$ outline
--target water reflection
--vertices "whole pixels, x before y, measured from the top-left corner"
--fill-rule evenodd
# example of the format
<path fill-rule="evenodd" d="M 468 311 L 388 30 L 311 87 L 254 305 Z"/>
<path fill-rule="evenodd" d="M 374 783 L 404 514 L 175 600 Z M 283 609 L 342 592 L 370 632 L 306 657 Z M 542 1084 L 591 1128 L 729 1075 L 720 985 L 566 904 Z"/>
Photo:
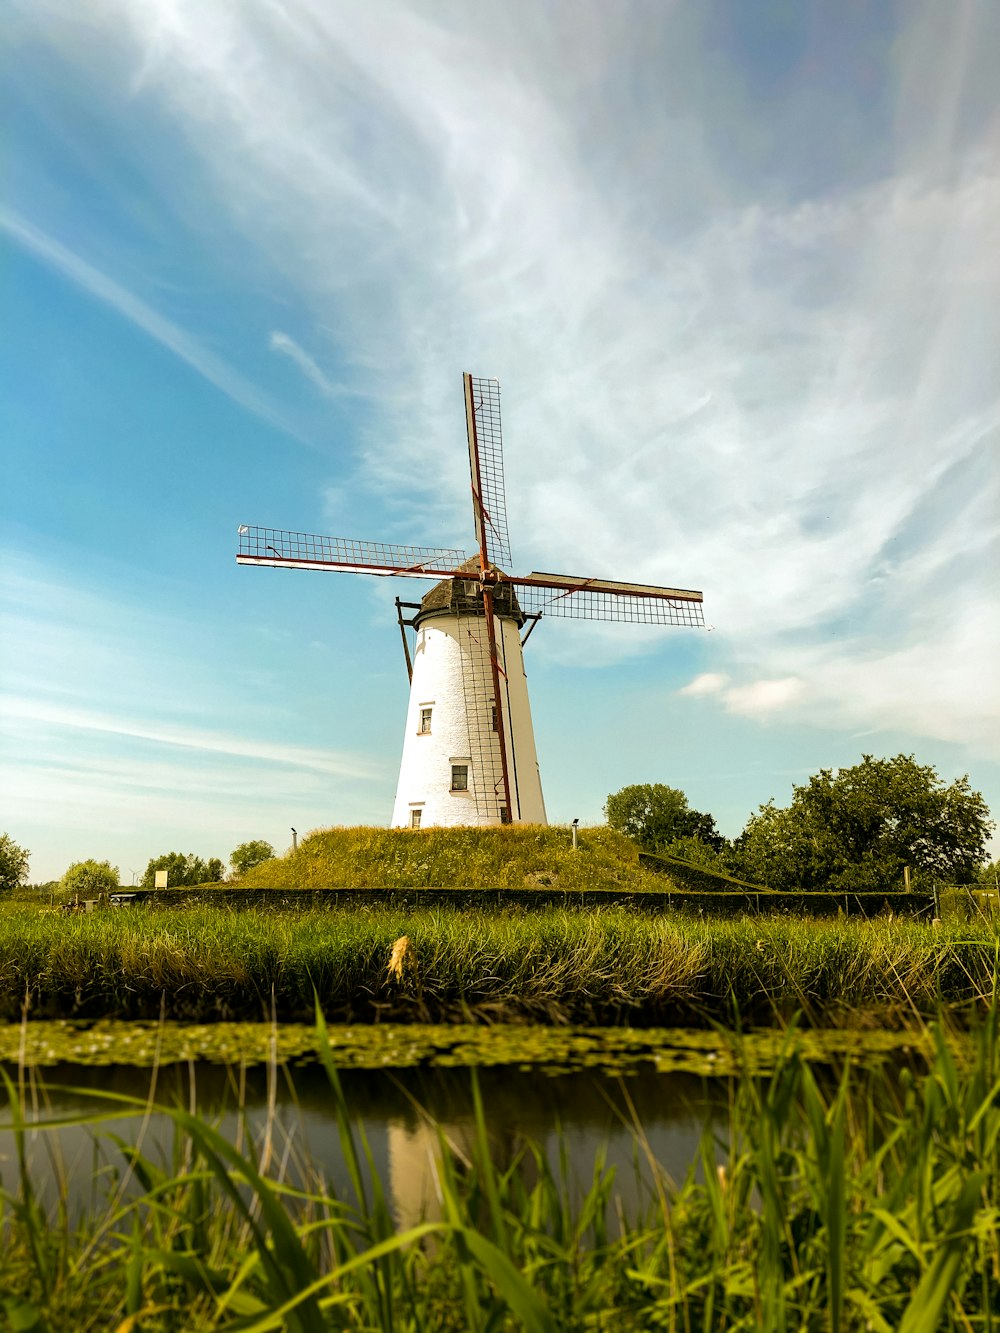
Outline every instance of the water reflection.
<path fill-rule="evenodd" d="M 564 1161 L 574 1194 L 590 1186 L 598 1152 L 616 1169 L 615 1204 L 631 1215 L 651 1190 L 653 1173 L 646 1152 L 676 1180 L 684 1177 L 695 1158 L 704 1125 L 725 1123 L 728 1084 L 676 1073 L 640 1073 L 622 1080 L 589 1073 L 553 1075 L 491 1067 L 478 1073 L 492 1160 L 503 1169 L 517 1161 L 527 1139 L 538 1144 L 556 1174 Z M 151 1088 L 158 1103 L 194 1110 L 233 1143 L 268 1157 L 270 1169 L 308 1186 L 318 1173 L 341 1198 L 350 1193 L 330 1084 L 322 1068 L 311 1065 L 278 1069 L 272 1078 L 266 1069 L 195 1064 L 162 1067 Z M 437 1172 L 440 1130 L 461 1159 L 473 1156 L 474 1104 L 470 1072 L 464 1069 L 422 1068 L 393 1071 L 347 1070 L 340 1078 L 353 1121 L 360 1126 L 400 1226 L 439 1216 Z M 92 1207 L 121 1179 L 126 1161 L 112 1134 L 172 1171 L 183 1166 L 184 1145 L 177 1142 L 169 1118 L 156 1112 L 148 1116 L 137 1113 L 94 1128 L 74 1123 L 52 1132 L 28 1128 L 26 1158 L 44 1203 L 53 1205 L 62 1186 L 73 1215 Z M 114 1093 L 147 1099 L 154 1076 L 146 1069 L 62 1065 L 45 1071 L 45 1086 L 25 1075 L 24 1100 L 29 1121 L 90 1117 L 99 1109 L 115 1110 Z M 10 1107 L 0 1112 L 0 1180 L 8 1192 L 17 1188 L 18 1171 Z M 631 1126 L 642 1125 L 642 1145 Z"/>

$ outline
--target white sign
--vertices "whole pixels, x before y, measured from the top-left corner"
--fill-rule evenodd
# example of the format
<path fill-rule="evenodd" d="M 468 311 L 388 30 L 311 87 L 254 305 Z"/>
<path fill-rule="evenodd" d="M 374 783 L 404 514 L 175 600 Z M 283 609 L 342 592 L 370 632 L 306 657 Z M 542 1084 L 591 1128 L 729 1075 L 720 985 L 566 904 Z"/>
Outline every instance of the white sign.
<path fill-rule="evenodd" d="M 164 889 L 167 887 L 168 871 L 165 869 L 154 871 L 155 879 L 155 889 Z"/>

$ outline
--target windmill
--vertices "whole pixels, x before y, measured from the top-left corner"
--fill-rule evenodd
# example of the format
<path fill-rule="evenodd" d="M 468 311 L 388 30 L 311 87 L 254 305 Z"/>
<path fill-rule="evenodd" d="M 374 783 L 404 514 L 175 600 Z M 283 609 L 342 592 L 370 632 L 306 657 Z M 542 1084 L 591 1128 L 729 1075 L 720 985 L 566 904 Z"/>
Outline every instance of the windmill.
<path fill-rule="evenodd" d="M 241 525 L 237 563 L 437 581 L 419 603 L 395 600 L 410 683 L 410 699 L 392 825 L 402 827 L 547 821 L 534 743 L 522 648 L 542 616 L 703 627 L 701 591 L 536 572 L 520 577 L 506 572 L 511 563 L 507 526 L 498 381 L 463 375 L 476 551 L 470 559 L 460 550 L 353 540 Z M 411 656 L 406 627 L 414 628 L 417 639 Z"/>

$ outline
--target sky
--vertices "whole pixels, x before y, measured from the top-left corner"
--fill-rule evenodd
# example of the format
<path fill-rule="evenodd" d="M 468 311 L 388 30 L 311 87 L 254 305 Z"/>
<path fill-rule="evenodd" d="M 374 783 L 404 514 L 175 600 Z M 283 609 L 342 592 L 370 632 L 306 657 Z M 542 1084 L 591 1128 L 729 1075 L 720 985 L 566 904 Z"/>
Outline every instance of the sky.
<path fill-rule="evenodd" d="M 502 391 L 507 503 L 514 573 L 538 569 L 704 590 L 707 631 L 542 620 L 525 653 L 549 821 L 600 823 L 606 795 L 631 782 L 666 782 L 734 837 L 761 802 L 784 804 L 812 772 L 911 752 L 948 782 L 965 774 L 1000 814 L 1000 93 L 1000 9 L 990 0 L 845 3 L 840 0 L 513 0 L 499 7 L 446 0 L 12 0 L 2 39 L 0 225 L 0 828 L 31 851 L 31 881 L 57 879 L 73 860 L 110 859 L 127 885 L 166 850 L 222 857 L 251 837 L 287 849 L 292 831 L 390 820 L 408 688 L 393 601 L 423 586 L 348 575 L 236 567 L 238 524 L 473 550 L 461 372 L 498 377 Z"/>

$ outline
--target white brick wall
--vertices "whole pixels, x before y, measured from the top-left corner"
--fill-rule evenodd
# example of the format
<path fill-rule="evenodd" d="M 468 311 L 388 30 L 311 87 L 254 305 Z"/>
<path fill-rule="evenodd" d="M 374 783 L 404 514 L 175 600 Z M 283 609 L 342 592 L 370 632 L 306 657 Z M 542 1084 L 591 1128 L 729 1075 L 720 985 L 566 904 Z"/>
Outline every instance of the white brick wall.
<path fill-rule="evenodd" d="M 410 827 L 413 808 L 422 808 L 421 827 L 480 824 L 474 792 L 451 792 L 451 768 L 454 761 L 475 763 L 466 715 L 464 675 L 473 667 L 463 650 L 458 618 L 449 614 L 429 616 L 419 627 L 413 661 L 413 674 L 397 791 L 392 818 L 392 827 Z M 508 680 L 502 686 L 510 707 L 503 712 L 510 734 L 512 816 L 515 822 L 546 823 L 518 625 L 513 620 L 497 620 L 498 652 Z M 421 707 L 433 707 L 430 734 L 419 734 Z M 477 777 L 471 772 L 470 788 Z"/>

